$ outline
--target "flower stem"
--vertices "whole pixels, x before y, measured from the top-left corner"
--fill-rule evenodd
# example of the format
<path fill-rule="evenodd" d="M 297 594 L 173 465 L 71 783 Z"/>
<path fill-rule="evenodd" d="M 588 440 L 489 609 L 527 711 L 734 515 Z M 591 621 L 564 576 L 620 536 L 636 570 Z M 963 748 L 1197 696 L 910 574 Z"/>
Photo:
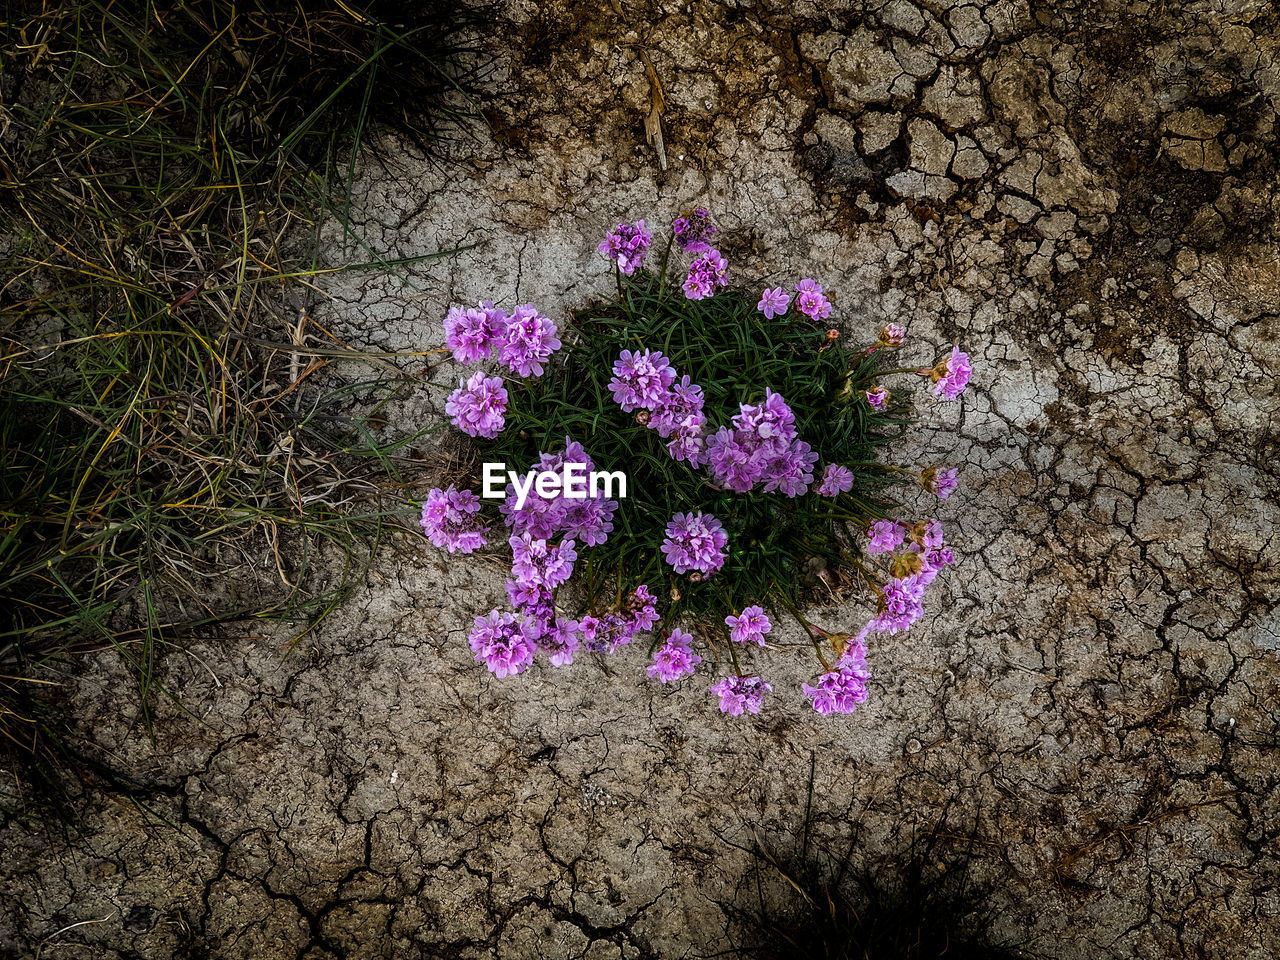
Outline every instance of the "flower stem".
<path fill-rule="evenodd" d="M 742 677 L 743 675 L 737 656 L 734 643 L 730 637 L 728 644 L 728 646 L 732 662 L 737 676 Z"/>
<path fill-rule="evenodd" d="M 668 237 L 660 270 L 660 279 L 658 295 L 659 303 L 663 300 L 669 260 L 674 240 L 674 234 Z"/>
<path fill-rule="evenodd" d="M 912 373 L 919 375 L 926 376 L 933 371 L 929 368 L 904 367 L 878 371 L 877 372 L 879 376 L 885 376 Z"/>
<path fill-rule="evenodd" d="M 627 296 L 623 285 L 622 274 L 619 267 L 615 263 L 615 276 L 619 299 L 626 311 L 630 321 L 634 322 L 634 316 L 631 307 L 630 300 Z"/>
<path fill-rule="evenodd" d="M 788 597 L 782 595 L 779 599 L 810 637 L 813 637 L 815 629 L 821 632 L 821 629 L 805 619 Z"/>
<path fill-rule="evenodd" d="M 882 463 L 875 461 L 856 461 L 852 462 L 845 462 L 845 466 L 869 467 L 906 473 L 915 476 L 919 475 L 917 471 L 907 468 L 891 464 Z"/>

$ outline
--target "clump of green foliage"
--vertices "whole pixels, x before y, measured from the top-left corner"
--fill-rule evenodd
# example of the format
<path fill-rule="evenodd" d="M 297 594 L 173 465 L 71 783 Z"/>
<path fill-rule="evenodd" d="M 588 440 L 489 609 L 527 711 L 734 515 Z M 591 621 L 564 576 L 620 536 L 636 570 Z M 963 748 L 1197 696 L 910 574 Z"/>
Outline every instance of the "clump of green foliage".
<path fill-rule="evenodd" d="M 797 311 L 767 319 L 747 293 L 733 288 L 701 301 L 691 301 L 656 274 L 639 272 L 620 287 L 618 296 L 574 313 L 564 346 L 543 377 L 511 382 L 506 431 L 493 441 L 479 441 L 485 458 L 523 466 L 537 461 L 538 452 L 562 447 L 566 435 L 583 444 L 598 470 L 622 470 L 628 475 L 628 495 L 614 516 L 614 534 L 583 554 L 589 606 L 602 591 L 627 591 L 645 582 L 663 598 L 665 622 L 676 623 L 683 617 L 722 633 L 724 616 L 756 603 L 783 614 L 799 605 L 807 585 L 867 585 L 860 549 L 867 525 L 893 506 L 886 489 L 898 476 L 877 459 L 878 447 L 897 435 L 905 422 L 905 402 L 879 413 L 857 398 L 874 383 L 885 352 L 850 348 Z M 608 390 L 614 362 L 622 350 L 659 350 L 677 371 L 704 388 L 706 418 L 711 430 L 730 422 L 742 403 L 760 403 L 767 388 L 783 395 L 794 414 L 796 430 L 825 463 L 845 464 L 855 476 L 853 490 L 837 499 L 809 495 L 792 498 L 758 489 L 743 495 L 717 487 L 704 471 L 672 458 L 662 437 L 644 425 L 646 414 L 624 413 Z M 714 514 L 730 537 L 724 567 L 709 578 L 676 574 L 659 550 L 666 525 L 676 513 L 695 511 Z"/>

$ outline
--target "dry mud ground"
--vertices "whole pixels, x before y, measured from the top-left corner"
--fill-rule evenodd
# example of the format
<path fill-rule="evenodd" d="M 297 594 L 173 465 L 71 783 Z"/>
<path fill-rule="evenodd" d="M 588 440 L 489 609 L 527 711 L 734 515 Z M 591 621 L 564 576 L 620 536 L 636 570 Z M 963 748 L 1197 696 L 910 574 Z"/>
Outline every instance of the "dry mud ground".
<path fill-rule="evenodd" d="M 1280 280 L 1276 121 L 1280 102 L 1280 20 L 1269 2 L 650 3 L 509 3 L 497 36 L 490 134 L 459 142 L 444 165 L 385 138 L 363 156 L 353 206 L 364 241 L 390 257 L 479 242 L 467 255 L 410 269 L 407 281 L 372 271 L 328 281 L 316 317 L 354 343 L 396 350 L 439 346 L 439 322 L 450 301 L 534 302 L 553 314 L 585 302 L 612 282 L 593 246 L 608 223 L 641 217 L 664 226 L 679 209 L 704 204 L 720 221 L 734 277 L 751 284 L 811 274 L 827 286 L 851 335 L 893 320 L 909 327 L 915 360 L 958 340 L 975 355 L 975 386 L 956 407 L 923 406 L 921 434 L 901 455 L 964 463 L 962 490 L 942 510 L 960 556 L 915 629 L 873 645 L 873 699 L 853 718 L 818 719 L 796 701 L 808 665 L 773 659 L 776 693 L 759 719 L 722 719 L 699 681 L 660 691 L 641 679 L 641 650 L 501 683 L 471 661 L 464 638 L 471 617 L 503 601 L 497 562 L 445 559 L 419 540 L 386 554 L 350 605 L 288 658 L 271 638 L 211 643 L 167 661 L 165 677 L 200 723 L 163 707 L 155 746 L 147 741 L 111 660 L 95 662 L 73 682 L 83 734 L 143 782 L 142 808 L 108 792 L 86 798 L 79 833 L 67 841 L 15 821 L 1 829 L 0 939 L 14 955 L 61 957 L 701 957 L 727 948 L 724 903 L 742 902 L 747 856 L 727 844 L 758 830 L 784 843 L 800 830 L 811 750 L 816 754 L 815 812 L 824 838 L 860 836 L 859 856 L 890 851 L 940 819 L 980 834 L 975 870 L 996 883 L 1002 933 L 1051 958 L 1272 958 L 1280 951 L 1280 804 L 1276 378 L 1280 371 Z M 663 161 L 644 133 L 656 79 L 663 93 Z M 439 418 L 440 394 L 423 389 L 401 415 Z M 856 627 L 865 608 L 821 609 L 822 622 Z"/>

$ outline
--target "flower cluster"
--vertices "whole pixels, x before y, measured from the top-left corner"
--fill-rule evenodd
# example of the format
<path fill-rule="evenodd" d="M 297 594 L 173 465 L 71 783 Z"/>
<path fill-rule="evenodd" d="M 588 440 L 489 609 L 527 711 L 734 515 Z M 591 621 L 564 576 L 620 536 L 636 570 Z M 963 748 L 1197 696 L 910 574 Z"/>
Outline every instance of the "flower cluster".
<path fill-rule="evenodd" d="M 867 699 L 866 683 L 872 676 L 865 659 L 866 649 L 862 640 L 853 640 L 837 662 L 836 668 L 823 674 L 815 685 L 802 684 L 802 690 L 810 700 L 815 711 L 824 715 L 833 713 L 850 714 Z"/>
<path fill-rule="evenodd" d="M 743 609 L 740 615 L 727 617 L 724 622 L 730 629 L 730 638 L 733 642 L 742 643 L 753 642 L 761 646 L 766 645 L 765 637 L 772 629 L 771 621 L 760 606 L 752 605 Z"/>
<path fill-rule="evenodd" d="M 666 528 L 666 537 L 661 546 L 661 550 L 669 564 L 680 574 L 695 572 L 705 577 L 714 573 L 722 567 L 727 553 L 728 537 L 720 521 L 713 516 L 700 513 L 676 513 Z"/>
<path fill-rule="evenodd" d="M 571 577 L 577 557 L 574 539 L 563 539 L 559 545 L 550 546 L 545 539 L 533 539 L 527 532 L 508 539 L 513 552 L 512 572 L 518 588 L 552 591 Z"/>
<path fill-rule="evenodd" d="M 581 625 L 579 620 L 558 617 L 537 641 L 538 647 L 547 652 L 549 664 L 558 667 L 572 665 L 575 652 L 581 647 L 580 631 Z"/>
<path fill-rule="evenodd" d="M 446 490 L 432 489 L 423 505 L 420 524 L 433 544 L 452 553 L 456 551 L 467 554 L 487 544 L 484 528 L 478 516 L 481 506 L 479 498 L 469 490 L 458 490 L 453 484 Z"/>
<path fill-rule="evenodd" d="M 647 667 L 648 676 L 659 680 L 664 684 L 692 675 L 696 666 L 702 662 L 702 658 L 692 652 L 693 636 L 677 628 L 672 630 L 667 639 L 654 655 L 652 664 Z"/>
<path fill-rule="evenodd" d="M 764 492 L 780 492 L 792 499 L 806 492 L 814 479 L 813 470 L 818 458 L 808 443 L 798 438 L 793 413 L 781 395 L 767 390 L 763 402 L 755 405 L 741 404 L 731 426 L 721 427 L 707 442 L 707 463 L 712 478 L 718 485 L 737 493 L 749 493 L 757 483 L 762 483 Z"/>
<path fill-rule="evenodd" d="M 892 552 L 903 542 L 904 536 L 902 525 L 898 521 L 889 519 L 874 521 L 870 526 L 868 532 L 869 540 L 866 551 L 870 554 L 875 554 Z"/>
<path fill-rule="evenodd" d="M 824 294 L 822 286 L 818 284 L 811 278 L 804 278 L 795 285 L 797 309 L 815 322 L 829 317 L 831 310 L 831 304 Z"/>
<path fill-rule="evenodd" d="M 697 208 L 690 215 L 677 217 L 673 222 L 672 227 L 674 240 L 684 252 L 699 253 L 711 250 L 710 238 L 717 232 L 717 228 L 711 223 L 708 211 L 702 208 Z"/>
<path fill-rule="evenodd" d="M 645 220 L 641 219 L 633 225 L 619 223 L 615 229 L 607 234 L 605 239 L 598 245 L 598 251 L 608 256 L 617 266 L 622 275 L 631 276 L 637 269 L 643 267 L 644 259 L 652 241 L 652 234 L 646 227 Z"/>
<path fill-rule="evenodd" d="M 772 685 L 757 676 L 747 676 L 733 675 L 723 679 L 711 687 L 711 692 L 720 698 L 719 708 L 722 712 L 738 717 L 745 711 L 754 714 L 759 713 L 765 692 L 772 691 Z"/>
<path fill-rule="evenodd" d="M 634 352 L 624 349 L 613 367 L 614 375 L 608 386 L 615 400 L 625 413 L 641 409 L 652 411 L 661 402 L 675 378 L 675 370 L 660 352 L 647 350 Z"/>
<path fill-rule="evenodd" d="M 878 612 L 858 636 L 859 642 L 871 631 L 893 633 L 906 629 L 922 615 L 925 592 L 944 568 L 954 562 L 953 552 L 944 542 L 942 526 L 939 521 L 934 520 L 912 526 L 904 551 L 895 554 L 890 567 L 891 577 L 879 591 Z M 882 542 L 893 542 L 888 551 L 895 551 L 904 543 L 903 526 L 896 524 L 896 533 Z"/>
<path fill-rule="evenodd" d="M 856 636 L 832 635 L 809 624 L 811 631 L 830 638 L 840 655 L 834 667 L 821 675 L 815 685 L 803 684 L 802 688 L 815 711 L 821 714 L 849 714 L 867 699 L 866 683 L 872 676 L 866 661 L 865 639 L 872 631 L 893 634 L 906 629 L 922 616 L 925 593 L 942 569 L 954 562 L 952 550 L 945 545 L 941 523 L 933 519 L 909 528 L 895 520 L 880 520 L 870 525 L 866 549 L 868 554 L 891 554 L 890 577 L 878 591 L 878 612 Z"/>
<path fill-rule="evenodd" d="M 795 284 L 796 297 L 795 301 L 797 309 L 815 322 L 829 318 L 831 311 L 831 303 L 823 292 L 823 287 L 811 278 L 804 278 Z M 769 319 L 786 314 L 792 298 L 781 287 L 765 289 L 756 308 Z M 829 340 L 839 336 L 839 331 L 833 330 L 828 333 Z"/>
<path fill-rule="evenodd" d="M 705 419 L 703 412 L 705 398 L 701 387 L 691 382 L 689 375 L 685 375 L 663 395 L 655 406 L 648 425 L 667 441 L 668 452 L 674 460 L 686 462 L 695 469 L 703 462 L 705 447 L 704 431 Z"/>
<path fill-rule="evenodd" d="M 507 317 L 503 311 L 494 307 L 492 302 L 486 301 L 474 308 L 465 308 L 455 305 L 450 308 L 444 321 L 445 341 L 457 361 L 465 365 L 469 365 L 492 356 L 494 350 L 499 348 L 506 335 Z"/>
<path fill-rule="evenodd" d="M 532 662 L 537 646 L 529 621 L 518 620 L 512 614 L 495 610 L 483 617 L 476 617 L 469 638 L 469 644 L 478 661 L 484 662 L 491 671 L 499 678 L 523 672 Z"/>
<path fill-rule="evenodd" d="M 630 643 L 636 634 L 652 629 L 659 619 L 656 609 L 656 599 L 648 589 L 647 585 L 642 585 L 632 592 L 620 611 L 606 613 L 603 617 L 584 616 L 580 622 L 586 647 L 590 652 L 613 653 L 619 647 Z"/>
<path fill-rule="evenodd" d="M 727 262 L 716 249 L 708 249 L 691 262 L 683 288 L 686 298 L 692 300 L 702 300 L 712 295 L 716 287 L 727 286 L 726 272 Z"/>
<path fill-rule="evenodd" d="M 541 314 L 530 304 L 517 307 L 507 319 L 507 331 L 499 351 L 499 361 L 522 377 L 543 375 L 545 361 L 561 346 L 556 324 L 547 317 Z"/>
<path fill-rule="evenodd" d="M 685 375 L 676 383 L 676 371 L 660 352 L 646 350 L 642 352 L 623 349 L 613 368 L 614 375 L 608 385 L 614 399 L 624 412 L 645 411 L 639 420 L 667 440 L 668 453 L 674 460 L 687 462 L 696 469 L 703 461 L 705 419 L 703 414 L 704 398 L 702 388 Z"/>
<path fill-rule="evenodd" d="M 472 437 L 494 438 L 503 430 L 505 425 L 505 412 L 508 401 L 508 394 L 501 377 L 486 377 L 483 371 L 476 371 L 456 390 L 451 393 L 446 403 L 446 412 L 458 428 Z"/>
<path fill-rule="evenodd" d="M 877 345 L 885 347 L 901 347 L 905 341 L 906 333 L 905 329 L 899 325 L 894 323 L 888 323 L 882 330 L 879 337 Z"/>
<path fill-rule="evenodd" d="M 618 507 L 617 501 L 606 498 L 601 490 L 584 497 L 569 497 L 563 489 L 547 496 L 540 495 L 535 488 L 530 488 L 522 506 L 513 484 L 507 484 L 505 501 L 499 507 L 507 525 L 517 534 L 528 533 L 534 538 L 549 539 L 561 534 L 590 546 L 603 544 L 613 529 L 612 519 Z M 560 472 L 566 463 L 580 464 L 587 473 L 594 469 L 594 463 L 581 444 L 566 436 L 564 449 L 556 454 L 542 452 L 533 468 L 539 471 Z"/>
<path fill-rule="evenodd" d="M 580 541 L 590 547 L 604 543 L 613 528 L 611 519 L 619 504 L 599 494 L 569 498 L 562 489 L 547 497 L 531 488 L 522 507 L 511 485 L 500 509 L 513 532 L 508 541 L 512 551 L 511 577 L 505 587 L 516 615 L 494 611 L 486 618 L 478 618 L 470 638 L 473 651 L 498 677 L 520 672 L 531 662 L 535 651 L 544 650 L 553 666 L 570 665 L 578 649 L 610 653 L 629 642 L 639 632 L 652 629 L 658 620 L 656 599 L 645 584 L 637 588 L 619 609 L 574 620 L 557 614 L 556 591 L 572 577 L 579 556 L 576 547 Z M 588 472 L 594 465 L 582 445 L 566 436 L 565 449 L 557 454 L 541 453 L 537 469 L 558 472 L 566 463 L 581 464 Z"/>
<path fill-rule="evenodd" d="M 739 413 L 710 437 L 705 437 L 704 393 L 686 374 L 675 384 L 676 371 L 660 352 L 623 350 L 613 367 L 614 376 L 608 385 L 616 401 L 626 413 L 641 409 L 650 414 L 641 420 L 666 440 L 671 457 L 695 467 L 705 464 L 713 480 L 721 487 L 737 493 L 747 493 L 760 483 L 764 492 L 780 492 L 791 499 L 806 493 L 813 482 L 818 455 L 796 434 L 794 414 L 781 395 L 768 389 L 761 404 L 739 404 Z M 823 479 L 822 496 L 833 496 L 852 488 L 852 472 L 843 466 L 829 465 Z"/>
<path fill-rule="evenodd" d="M 484 301 L 476 308 L 451 307 L 444 321 L 445 343 L 459 362 L 468 365 L 496 356 L 499 362 L 520 376 L 542 376 L 545 362 L 561 345 L 556 324 L 530 304 L 520 305 L 509 315 L 494 306 L 491 301 Z"/>

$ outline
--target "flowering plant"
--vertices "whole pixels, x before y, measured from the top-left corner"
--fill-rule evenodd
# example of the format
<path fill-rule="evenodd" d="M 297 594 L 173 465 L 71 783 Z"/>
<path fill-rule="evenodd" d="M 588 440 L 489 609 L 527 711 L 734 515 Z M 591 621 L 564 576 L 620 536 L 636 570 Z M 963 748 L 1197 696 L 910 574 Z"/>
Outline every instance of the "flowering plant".
<path fill-rule="evenodd" d="M 802 690 L 817 713 L 850 713 L 867 698 L 869 637 L 900 632 L 921 616 L 927 587 L 954 558 L 936 518 L 895 518 L 891 487 L 909 477 L 941 501 L 956 487 L 958 471 L 938 464 L 913 471 L 878 461 L 877 449 L 909 424 L 911 390 L 882 385 L 890 376 L 925 376 L 940 400 L 955 401 L 972 376 L 968 358 L 957 346 L 934 367 L 888 367 L 884 359 L 906 342 L 906 330 L 889 323 L 870 346 L 850 349 L 838 329 L 823 329 L 835 306 L 814 278 L 750 293 L 728 287 L 728 262 L 712 244 L 718 232 L 704 209 L 676 219 L 657 270 L 645 269 L 654 239 L 644 220 L 610 230 L 598 250 L 614 264 L 618 296 L 570 315 L 565 330 L 530 304 L 505 312 L 487 301 L 474 308 L 453 307 L 445 321 L 446 345 L 460 364 L 506 368 L 464 376 L 445 407 L 455 425 L 475 439 L 483 458 L 551 472 L 572 464 L 627 473 L 629 497 L 621 502 L 598 490 L 576 498 L 507 486 L 505 501 L 491 510 L 468 489 L 432 490 L 423 506 L 422 527 L 435 545 L 464 553 L 504 540 L 511 549 L 510 609 L 476 618 L 470 637 L 472 651 L 499 678 L 525 671 L 541 651 L 552 666 L 569 665 L 580 651 L 610 655 L 642 633 L 652 633 L 647 675 L 662 684 L 677 683 L 714 663 L 719 679 L 709 687 L 725 714 L 757 713 L 773 686 L 754 669 L 780 616 L 800 622 L 820 665 Z M 870 589 L 876 613 L 855 633 L 827 631 L 801 614 L 807 593 L 822 584 L 827 591 Z"/>

